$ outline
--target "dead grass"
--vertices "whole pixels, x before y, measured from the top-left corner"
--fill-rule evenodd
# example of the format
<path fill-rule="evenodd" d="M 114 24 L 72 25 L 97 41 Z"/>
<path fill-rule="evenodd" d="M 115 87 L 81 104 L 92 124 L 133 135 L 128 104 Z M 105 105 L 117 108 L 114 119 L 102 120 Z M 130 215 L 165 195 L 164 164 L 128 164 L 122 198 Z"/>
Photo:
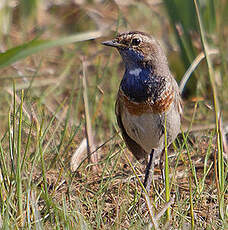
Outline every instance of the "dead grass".
<path fill-rule="evenodd" d="M 0 117 L 1 121 L 0 126 L 0 169 L 1 175 L 0 206 L 3 229 L 16 229 L 21 228 L 29 229 L 148 229 L 149 216 L 147 211 L 143 212 L 139 204 L 142 190 L 123 152 L 128 155 L 140 178 L 144 175 L 145 166 L 136 161 L 117 134 L 118 130 L 114 113 L 115 97 L 123 71 L 123 66 L 117 54 L 100 46 L 100 39 L 77 43 L 44 51 L 0 70 Z M 170 181 L 171 195 L 174 199 L 174 203 L 171 207 L 171 218 L 168 223 L 164 214 L 159 222 L 161 229 L 192 229 L 191 212 L 191 201 L 193 205 L 194 225 L 196 229 L 227 229 L 227 163 L 224 164 L 224 220 L 220 215 L 218 175 L 215 167 L 217 158 L 217 146 L 210 87 L 207 83 L 205 70 L 203 66 L 199 76 L 197 87 L 188 89 L 188 97 L 184 100 L 185 106 L 182 124 L 184 132 L 179 135 L 174 147 L 169 150 Z M 22 32 L 18 17 L 18 8 L 14 8 L 13 23 L 8 36 L 1 38 L 3 50 L 33 39 L 43 27 L 42 38 L 57 38 L 64 34 L 74 33 L 98 26 L 122 30 L 135 29 L 153 32 L 164 44 L 170 57 L 179 50 L 173 38 L 173 33 L 162 4 L 130 3 L 123 5 L 106 1 L 97 5 L 84 3 L 80 5 L 75 3 L 54 5 L 43 11 L 42 18 Z M 82 82 L 83 69 L 82 58 L 87 62 L 86 72 L 88 95 L 88 108 L 91 120 L 91 127 L 99 156 L 96 172 L 88 160 L 83 161 L 75 173 L 70 171 L 70 158 L 86 135 Z M 19 127 L 19 108 L 21 100 L 21 89 L 24 89 L 24 95 L 22 125 L 21 155 L 23 160 L 21 171 L 22 195 L 21 197 L 23 210 L 22 215 L 18 216 L 18 204 L 16 170 L 17 150 Z M 165 204 L 165 193 L 158 164 L 156 165 L 153 188 L 149 194 L 155 213 L 159 212 Z M 180 57 L 174 60 L 172 69 L 178 73 L 184 68 Z M 225 91 L 221 98 L 225 125 L 228 117 Z M 194 41 L 199 50 L 199 36 Z M 13 80 L 15 84 L 16 91 L 12 90 Z M 191 127 L 193 113 L 195 117 Z M 222 85 L 216 86 L 221 89 Z M 15 95 L 15 105 L 13 100 Z"/>

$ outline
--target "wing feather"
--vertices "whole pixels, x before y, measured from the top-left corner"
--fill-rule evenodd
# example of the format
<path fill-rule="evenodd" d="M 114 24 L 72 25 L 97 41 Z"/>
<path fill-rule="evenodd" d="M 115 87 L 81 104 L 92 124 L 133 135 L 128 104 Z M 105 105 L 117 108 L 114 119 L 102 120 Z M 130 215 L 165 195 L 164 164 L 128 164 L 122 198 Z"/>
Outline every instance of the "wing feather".
<path fill-rule="evenodd" d="M 121 117 L 121 113 L 122 107 L 118 96 L 117 99 L 115 107 L 115 111 L 117 119 L 117 122 L 122 134 L 122 136 L 128 148 L 136 158 L 138 160 L 145 158 L 148 155 L 143 148 L 139 145 L 132 139 L 130 138 L 125 129 L 123 125 Z"/>

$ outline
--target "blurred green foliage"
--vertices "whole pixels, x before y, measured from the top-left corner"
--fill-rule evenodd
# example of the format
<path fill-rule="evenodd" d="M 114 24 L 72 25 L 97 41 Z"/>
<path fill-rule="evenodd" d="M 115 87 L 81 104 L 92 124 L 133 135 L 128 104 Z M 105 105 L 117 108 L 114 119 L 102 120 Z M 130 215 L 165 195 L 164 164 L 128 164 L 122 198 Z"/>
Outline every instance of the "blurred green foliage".
<path fill-rule="evenodd" d="M 114 110 L 116 94 L 124 69 L 121 59 L 117 53 L 99 45 L 106 35 L 128 30 L 141 30 L 152 34 L 162 42 L 167 52 L 172 71 L 179 81 L 188 67 L 203 49 L 194 3 L 190 0 L 138 1 L 60 0 L 0 0 L 0 116 L 1 120 L 0 127 L 1 140 L 0 145 L 0 211 L 5 229 L 10 225 L 12 230 L 22 228 L 18 221 L 24 219 L 18 216 L 18 196 L 20 196 L 20 210 L 25 217 L 23 223 L 25 228 L 52 229 L 119 229 L 126 225 L 130 229 L 139 229 L 145 227 L 145 220 L 135 208 L 140 196 L 140 189 L 122 153 L 124 147 L 118 134 L 100 149 L 99 171 L 95 173 L 91 169 L 91 164 L 84 161 L 77 172 L 72 173 L 69 168 L 70 158 L 85 137 L 85 124 L 82 81 L 82 63 L 86 64 L 85 76 L 87 80 L 90 116 L 94 137 L 99 146 L 116 133 L 117 129 Z M 198 129 L 196 135 L 185 132 L 178 142 L 178 159 L 173 159 L 170 169 L 175 174 L 172 193 L 178 198 L 173 208 L 171 225 L 184 229 L 189 227 L 189 208 L 191 203 L 195 226 L 201 229 L 226 229 L 225 222 L 218 214 L 220 209 L 225 210 L 225 204 L 218 205 L 220 191 L 216 188 L 216 180 L 213 160 L 216 149 L 214 131 L 203 132 L 202 125 L 205 130 L 214 125 L 214 113 L 212 104 L 211 89 L 206 62 L 202 61 L 185 88 L 186 97 L 194 100 L 186 100 L 183 118 L 183 126 L 185 131 L 192 128 Z M 227 73 L 228 0 L 198 0 L 200 13 L 209 47 L 218 49 L 218 55 L 212 56 L 212 61 L 215 73 L 215 81 L 223 111 L 224 120 L 228 119 L 227 89 L 228 85 Z M 156 190 L 151 191 L 151 196 L 159 210 L 163 203 L 160 192 L 164 190 L 159 179 L 155 183 Z M 21 167 L 22 180 L 15 177 L 15 167 Z M 143 171 L 143 167 L 132 159 L 138 171 Z M 19 152 L 23 160 L 15 165 L 16 159 Z M 23 104 L 21 102 L 21 89 L 25 90 Z M 23 189 L 16 193 L 18 182 Z M 190 186 L 188 178 L 192 176 L 191 171 L 194 177 Z M 166 225 L 164 218 L 160 220 L 162 227 Z M 226 173 L 223 178 L 227 189 Z M 189 186 L 191 190 L 191 201 L 189 201 Z M 11 89 L 14 81 L 15 89 Z M 16 148 L 18 143 L 20 153 Z M 95 34 L 89 31 L 98 31 Z M 222 195 L 227 191 L 221 191 Z"/>

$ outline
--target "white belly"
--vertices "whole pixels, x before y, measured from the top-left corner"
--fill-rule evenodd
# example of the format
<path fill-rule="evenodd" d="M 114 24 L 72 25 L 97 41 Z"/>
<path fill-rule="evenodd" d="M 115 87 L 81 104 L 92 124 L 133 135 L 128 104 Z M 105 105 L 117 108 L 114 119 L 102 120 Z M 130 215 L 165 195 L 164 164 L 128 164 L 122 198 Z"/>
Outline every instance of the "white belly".
<path fill-rule="evenodd" d="M 138 144 L 149 154 L 151 153 L 152 149 L 158 149 L 162 150 L 164 146 L 164 137 L 163 132 L 164 134 L 165 120 L 165 114 L 153 114 L 147 113 L 139 116 L 130 114 L 126 109 L 121 116 L 123 125 L 128 135 Z M 172 104 L 170 108 L 166 113 L 166 122 L 167 138 L 167 142 L 168 146 L 174 141 L 180 130 L 180 115 L 178 111 L 174 107 Z"/>
<path fill-rule="evenodd" d="M 160 115 L 156 114 L 149 114 L 149 113 L 138 116 L 136 115 L 130 115 L 128 111 L 124 111 L 122 115 L 122 121 L 127 134 L 149 154 L 150 154 L 152 149 L 155 149 L 159 147 L 159 143 L 161 135 L 161 132 Z"/>

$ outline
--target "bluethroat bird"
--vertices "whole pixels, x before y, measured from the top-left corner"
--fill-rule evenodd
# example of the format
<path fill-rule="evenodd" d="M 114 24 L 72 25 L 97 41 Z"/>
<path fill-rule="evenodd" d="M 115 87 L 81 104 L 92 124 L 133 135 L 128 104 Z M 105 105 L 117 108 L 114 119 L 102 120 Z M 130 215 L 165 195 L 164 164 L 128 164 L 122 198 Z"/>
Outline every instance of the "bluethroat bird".
<path fill-rule="evenodd" d="M 170 71 L 168 65 L 167 58 L 157 40 L 152 36 L 143 32 L 134 31 L 120 34 L 114 39 L 110 41 L 106 41 L 101 44 L 117 48 L 122 58 L 125 65 L 125 72 L 120 85 L 116 101 L 115 110 L 118 124 L 122 133 L 123 138 L 128 148 L 138 160 L 149 157 L 149 161 L 146 168 L 144 183 L 146 190 L 149 191 L 153 175 L 155 157 L 156 158 L 163 155 L 165 147 L 165 135 L 167 139 L 167 147 L 174 141 L 180 130 L 180 117 L 182 109 L 181 99 L 177 83 Z"/>

